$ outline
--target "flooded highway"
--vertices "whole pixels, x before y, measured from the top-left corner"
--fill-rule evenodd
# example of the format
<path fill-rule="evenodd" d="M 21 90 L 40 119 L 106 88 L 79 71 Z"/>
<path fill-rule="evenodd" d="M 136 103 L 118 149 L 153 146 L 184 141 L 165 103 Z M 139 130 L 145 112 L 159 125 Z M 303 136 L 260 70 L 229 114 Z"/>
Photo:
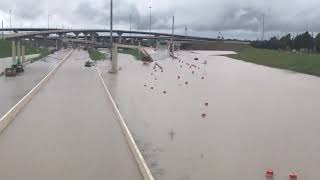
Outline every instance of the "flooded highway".
<path fill-rule="evenodd" d="M 298 173 L 298 179 L 307 180 L 314 180 L 320 178 L 318 171 L 320 159 L 320 141 L 317 140 L 320 134 L 320 111 L 320 96 L 317 95 L 320 89 L 320 78 L 308 75 L 266 67 L 224 57 L 219 55 L 228 54 L 234 52 L 208 51 L 180 51 L 175 54 L 179 59 L 174 60 L 170 58 L 162 59 L 155 62 L 160 66 L 154 64 L 144 65 L 129 55 L 119 54 L 119 65 L 121 69 L 118 74 L 108 74 L 104 68 L 103 76 L 123 115 L 134 135 L 136 141 L 155 177 L 160 180 L 184 180 L 207 179 L 232 180 L 236 179 L 245 180 L 265 179 L 265 171 L 269 168 L 274 169 L 276 180 L 286 180 L 292 172 Z"/>
<path fill-rule="evenodd" d="M 1 179 L 8 180 L 101 180 L 105 179 L 116 180 L 142 180 L 143 178 L 133 154 L 130 149 L 113 108 L 113 106 L 106 92 L 95 68 L 88 68 L 84 67 L 85 62 L 89 59 L 88 53 L 84 51 L 74 51 L 70 57 L 62 65 L 55 74 L 42 89 L 38 92 L 21 112 L 17 115 L 9 126 L 1 133 L 0 140 L 0 169 Z"/>
<path fill-rule="evenodd" d="M 68 50 L 62 50 L 57 52 L 31 64 L 27 64 L 24 68 L 25 72 L 22 74 L 15 77 L 5 77 L 4 75 L 0 76 L 0 118 L 23 97 L 38 83 L 40 82 L 42 78 L 46 76 L 57 64 L 66 54 Z"/>

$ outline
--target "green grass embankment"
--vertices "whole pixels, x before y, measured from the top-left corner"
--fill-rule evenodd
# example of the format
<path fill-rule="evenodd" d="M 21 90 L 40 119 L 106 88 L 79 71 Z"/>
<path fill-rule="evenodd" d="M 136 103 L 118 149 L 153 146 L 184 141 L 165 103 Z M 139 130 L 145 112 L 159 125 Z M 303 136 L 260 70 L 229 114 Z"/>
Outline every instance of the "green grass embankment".
<path fill-rule="evenodd" d="M 128 54 L 132 55 L 133 56 L 138 60 L 142 60 L 144 55 L 142 54 L 144 53 L 139 53 L 139 50 L 138 49 L 126 48 L 121 48 L 120 50 L 119 48 L 119 53 Z"/>
<path fill-rule="evenodd" d="M 239 54 L 233 55 L 228 55 L 228 57 L 254 63 L 256 64 L 263 65 L 276 68 L 285 69 L 312 75 L 320 76 L 320 54 L 308 54 L 297 52 L 284 51 L 280 50 L 276 50 L 258 49 L 250 47 L 246 47 L 241 49 L 236 52 Z"/>
<path fill-rule="evenodd" d="M 12 49 L 12 45 L 10 41 L 0 39 L 0 58 L 2 58 L 11 57 Z M 34 48 L 27 44 L 26 46 L 25 44 L 26 55 L 35 54 L 39 54 L 43 57 L 49 54 L 48 50 L 46 49 Z"/>
<path fill-rule="evenodd" d="M 89 49 L 88 51 L 90 59 L 94 61 L 97 61 L 106 59 L 106 55 L 94 49 Z"/>

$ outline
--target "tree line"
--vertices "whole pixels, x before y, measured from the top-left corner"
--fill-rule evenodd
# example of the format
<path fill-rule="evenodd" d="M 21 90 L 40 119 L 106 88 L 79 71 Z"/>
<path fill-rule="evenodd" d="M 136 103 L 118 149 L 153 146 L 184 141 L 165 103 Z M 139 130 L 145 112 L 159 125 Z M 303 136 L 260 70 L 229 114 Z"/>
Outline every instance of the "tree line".
<path fill-rule="evenodd" d="M 307 32 L 300 34 L 293 38 L 291 34 L 288 34 L 280 38 L 278 38 L 275 36 L 271 38 L 270 39 L 270 40 L 259 41 L 259 40 L 251 42 L 251 46 L 252 46 L 256 48 L 273 49 L 292 50 L 308 52 L 316 52 L 320 53 L 320 34 L 319 32 L 315 38 L 307 31 Z"/>

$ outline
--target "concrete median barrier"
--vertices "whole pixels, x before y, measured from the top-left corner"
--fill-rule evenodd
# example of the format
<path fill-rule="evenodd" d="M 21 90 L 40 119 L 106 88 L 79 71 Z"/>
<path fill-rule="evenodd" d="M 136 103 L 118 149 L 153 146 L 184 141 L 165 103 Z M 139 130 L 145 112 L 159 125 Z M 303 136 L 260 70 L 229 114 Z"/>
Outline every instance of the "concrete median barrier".
<path fill-rule="evenodd" d="M 154 180 L 154 178 L 142 155 L 131 133 L 118 108 L 111 94 L 98 69 L 96 67 L 96 70 L 103 85 L 113 106 L 115 113 L 120 124 L 122 130 L 125 135 L 125 137 L 133 154 L 135 158 L 139 168 L 144 178 L 144 180 Z"/>

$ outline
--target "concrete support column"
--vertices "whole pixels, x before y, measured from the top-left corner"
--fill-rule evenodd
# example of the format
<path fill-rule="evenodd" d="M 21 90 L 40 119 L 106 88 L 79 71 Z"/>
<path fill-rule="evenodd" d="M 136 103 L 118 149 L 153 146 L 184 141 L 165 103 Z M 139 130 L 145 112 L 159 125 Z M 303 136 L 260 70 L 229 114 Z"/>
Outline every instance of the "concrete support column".
<path fill-rule="evenodd" d="M 21 44 L 19 40 L 17 43 L 17 64 L 21 64 Z"/>
<path fill-rule="evenodd" d="M 117 33 L 118 35 L 118 43 L 121 44 L 122 42 L 122 34 L 124 33 Z"/>
<path fill-rule="evenodd" d="M 78 38 L 79 40 L 79 34 L 81 34 L 76 32 L 74 33 L 77 40 Z"/>
<path fill-rule="evenodd" d="M 12 41 L 12 64 L 16 64 L 16 48 L 15 41 Z"/>
<path fill-rule="evenodd" d="M 90 35 L 92 43 L 93 42 L 95 41 L 95 33 L 91 33 Z"/>
<path fill-rule="evenodd" d="M 119 46 L 115 43 L 114 42 L 112 49 L 112 56 L 111 63 L 112 67 L 110 72 L 113 73 L 117 73 L 117 65 L 118 51 L 118 47 L 116 46 Z"/>
<path fill-rule="evenodd" d="M 22 65 L 25 61 L 25 45 L 22 45 L 21 49 L 22 59 Z"/>
<path fill-rule="evenodd" d="M 139 40 L 139 46 L 138 44 L 139 48 L 139 54 L 141 54 L 141 42 Z"/>

